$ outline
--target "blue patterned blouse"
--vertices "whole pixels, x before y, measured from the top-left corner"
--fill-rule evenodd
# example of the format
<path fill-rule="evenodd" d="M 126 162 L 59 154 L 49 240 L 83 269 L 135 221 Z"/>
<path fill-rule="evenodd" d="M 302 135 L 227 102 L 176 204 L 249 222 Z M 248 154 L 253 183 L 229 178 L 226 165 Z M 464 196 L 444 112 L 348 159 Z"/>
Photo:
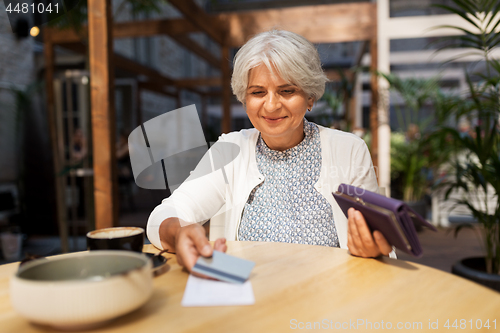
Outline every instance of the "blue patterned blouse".
<path fill-rule="evenodd" d="M 256 154 L 258 169 L 266 177 L 264 181 L 253 189 L 244 208 L 243 214 L 238 233 L 239 240 L 281 242 L 339 247 L 338 239 L 333 217 L 332 207 L 327 201 L 313 186 L 319 179 L 322 161 L 319 129 L 315 124 L 307 122 L 304 117 L 304 126 L 305 138 L 296 146 L 284 151 L 277 151 L 269 149 L 260 135 L 256 147 Z"/>

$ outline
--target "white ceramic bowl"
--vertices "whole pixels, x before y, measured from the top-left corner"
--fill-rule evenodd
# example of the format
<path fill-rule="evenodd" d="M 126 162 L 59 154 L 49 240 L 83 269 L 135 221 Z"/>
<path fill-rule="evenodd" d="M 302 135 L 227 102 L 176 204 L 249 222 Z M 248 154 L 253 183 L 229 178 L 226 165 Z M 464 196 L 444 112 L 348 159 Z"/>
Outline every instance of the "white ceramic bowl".
<path fill-rule="evenodd" d="M 10 289 L 11 302 L 16 311 L 31 321 L 39 324 L 62 328 L 86 327 L 95 325 L 129 312 L 141 306 L 148 300 L 152 293 L 152 262 L 145 255 L 128 251 L 92 251 L 76 254 L 62 255 L 47 259 L 40 259 L 24 264 L 11 280 Z"/>

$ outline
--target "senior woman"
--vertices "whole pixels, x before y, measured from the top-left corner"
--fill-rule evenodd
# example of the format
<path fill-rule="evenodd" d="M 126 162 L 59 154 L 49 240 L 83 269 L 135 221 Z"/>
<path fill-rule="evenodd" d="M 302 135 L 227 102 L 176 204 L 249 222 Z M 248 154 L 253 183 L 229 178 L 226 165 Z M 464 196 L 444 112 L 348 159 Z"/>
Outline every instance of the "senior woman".
<path fill-rule="evenodd" d="M 221 136 L 218 142 L 229 142 L 240 146 L 239 155 L 222 170 L 217 171 L 203 177 L 186 181 L 153 211 L 148 221 L 147 233 L 150 240 L 157 247 L 175 251 L 179 263 L 190 271 L 199 256 L 211 256 L 212 250 L 201 224 L 210 219 L 225 205 L 224 238 L 216 239 L 214 249 L 226 251 L 226 239 L 284 242 L 347 248 L 354 256 L 375 257 L 388 254 L 393 249 L 378 230 L 372 234 L 360 212 L 350 208 L 347 219 L 331 194 L 343 182 L 375 191 L 379 188 L 366 144 L 355 135 L 323 127 L 307 121 L 304 116 L 324 93 L 327 78 L 322 70 L 318 52 L 312 44 L 301 36 L 291 32 L 274 30 L 257 35 L 247 42 L 236 54 L 231 84 L 233 92 L 243 105 L 254 128 Z"/>

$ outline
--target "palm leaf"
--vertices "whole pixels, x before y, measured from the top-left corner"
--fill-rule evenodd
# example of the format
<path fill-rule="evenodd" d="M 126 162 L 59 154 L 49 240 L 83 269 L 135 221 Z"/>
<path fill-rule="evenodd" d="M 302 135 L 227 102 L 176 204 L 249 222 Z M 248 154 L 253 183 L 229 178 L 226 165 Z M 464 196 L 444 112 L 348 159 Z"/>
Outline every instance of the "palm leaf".
<path fill-rule="evenodd" d="M 441 8 L 447 11 L 458 15 L 469 22 L 473 25 L 480 30 L 481 29 L 479 25 L 477 24 L 467 16 L 467 13 L 474 13 L 476 12 L 469 10 L 471 9 L 463 8 L 467 11 L 465 12 L 464 12 L 449 6 L 440 4 L 436 4 L 432 6 L 435 7 Z M 461 6 L 460 1 L 454 1 L 458 4 L 457 5 Z M 449 27 L 453 27 L 453 26 L 447 26 Z M 458 27 L 454 27 L 455 28 L 460 28 Z"/>
<path fill-rule="evenodd" d="M 470 229 L 474 230 L 475 228 L 475 226 L 473 224 L 469 223 L 462 223 L 454 228 L 454 237 L 457 238 L 459 232 L 463 229 Z"/>
<path fill-rule="evenodd" d="M 487 23 L 485 27 L 485 29 L 489 29 L 488 28 L 492 23 L 496 16 L 500 11 L 500 3 L 498 3 L 494 9 L 490 9 L 489 11 L 491 16 Z M 499 24 L 500 22 L 500 18 L 489 31 L 494 32 L 496 28 Z"/>
<path fill-rule="evenodd" d="M 475 1 L 459 0 L 454 0 L 453 2 L 465 10 L 466 12 L 470 13 L 474 13 L 480 11 L 478 7 L 477 6 Z"/>
<path fill-rule="evenodd" d="M 434 27 L 430 30 L 441 29 L 455 29 L 464 32 L 466 35 L 471 36 L 477 37 L 479 34 L 475 33 L 464 28 L 458 26 L 448 25 L 442 25 Z M 462 36 L 453 36 L 453 38 L 459 38 Z M 480 30 L 481 30 L 479 27 L 477 28 Z"/>

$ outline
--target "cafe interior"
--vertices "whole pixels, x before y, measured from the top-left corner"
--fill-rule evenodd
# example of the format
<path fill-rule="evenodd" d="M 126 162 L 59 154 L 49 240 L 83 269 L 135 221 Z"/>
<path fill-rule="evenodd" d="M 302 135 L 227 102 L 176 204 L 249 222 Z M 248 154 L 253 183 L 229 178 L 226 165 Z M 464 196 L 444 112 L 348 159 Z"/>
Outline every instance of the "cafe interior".
<path fill-rule="evenodd" d="M 500 4 L 490 0 L 140 0 L 30 0 L 25 2 L 16 0 L 0 2 L 0 327 L 7 332 L 92 331 L 107 332 L 142 332 L 155 329 L 177 332 L 270 332 L 297 329 L 376 330 L 380 329 L 431 330 L 439 329 L 496 330 L 500 322 L 500 185 L 498 175 L 500 171 Z M 365 214 L 370 233 L 375 229 L 392 242 L 394 255 L 363 258 L 348 248 L 260 241 L 227 240 L 227 249 L 201 256 L 189 270 L 173 249 L 157 248 L 148 240 L 150 214 L 187 179 L 221 135 L 253 127 L 242 104 L 234 97 L 231 85 L 235 54 L 253 36 L 274 29 L 297 33 L 315 45 L 327 80 L 325 93 L 304 116 L 309 121 L 325 127 L 352 133 L 366 143 L 379 187 L 379 200 L 399 206 L 376 208 L 389 213 L 387 229 Z M 173 120 L 156 139 L 192 153 L 156 157 L 150 128 Z M 202 225 L 210 243 L 218 239 L 220 225 L 210 220 Z M 180 139 L 206 145 L 200 152 L 180 148 Z M 370 197 L 355 198 L 361 209 L 371 206 Z M 160 182 L 148 179 L 156 172 Z M 221 175 L 227 178 L 224 164 Z"/>

